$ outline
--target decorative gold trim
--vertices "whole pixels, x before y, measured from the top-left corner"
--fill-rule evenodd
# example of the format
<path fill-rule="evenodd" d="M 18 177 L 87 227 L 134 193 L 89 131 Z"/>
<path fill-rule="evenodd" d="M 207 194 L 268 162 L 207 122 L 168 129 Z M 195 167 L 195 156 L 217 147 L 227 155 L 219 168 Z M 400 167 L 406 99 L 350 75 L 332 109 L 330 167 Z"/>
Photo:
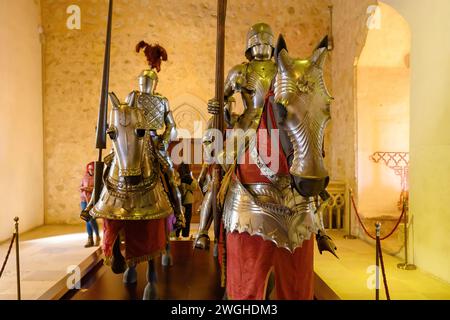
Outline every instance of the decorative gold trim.
<path fill-rule="evenodd" d="M 106 266 L 110 267 L 112 262 L 112 256 L 110 257 L 105 255 L 103 259 L 103 264 Z"/>
<path fill-rule="evenodd" d="M 135 211 L 131 214 L 125 216 L 121 208 L 116 209 L 113 213 L 105 214 L 96 211 L 94 207 L 91 211 L 91 216 L 94 218 L 104 218 L 114 220 L 132 220 L 136 221 L 141 220 L 153 220 L 165 218 L 169 216 L 172 212 L 172 208 L 153 214 L 152 213 L 144 215 L 139 215 L 139 213 Z"/>
<path fill-rule="evenodd" d="M 155 259 L 156 258 L 162 254 L 166 253 L 166 250 L 162 249 L 164 250 L 159 250 L 155 253 L 138 257 L 130 258 L 132 259 L 127 259 L 126 262 L 128 267 L 137 265 L 138 264 L 142 262 L 144 262 Z"/>
<path fill-rule="evenodd" d="M 131 267 L 136 265 L 142 262 L 144 262 L 155 259 L 156 258 L 161 255 L 166 253 L 166 249 L 162 249 L 152 254 L 136 257 L 130 259 L 126 259 L 126 261 L 127 267 Z M 104 256 L 103 260 L 103 264 L 106 266 L 110 267 L 112 263 L 112 256 Z"/>
<path fill-rule="evenodd" d="M 141 174 L 141 169 L 139 168 L 136 168 L 132 169 L 119 169 L 119 175 L 122 176 L 137 176 Z"/>
<path fill-rule="evenodd" d="M 156 185 L 158 181 L 158 171 L 154 169 L 149 177 L 144 178 L 143 182 L 142 182 L 137 185 L 126 185 L 125 182 L 120 182 L 112 177 L 108 177 L 106 181 L 106 186 L 109 193 L 115 197 L 124 199 L 131 193 L 139 192 L 140 193 L 145 193 L 145 192 L 153 189 Z"/>

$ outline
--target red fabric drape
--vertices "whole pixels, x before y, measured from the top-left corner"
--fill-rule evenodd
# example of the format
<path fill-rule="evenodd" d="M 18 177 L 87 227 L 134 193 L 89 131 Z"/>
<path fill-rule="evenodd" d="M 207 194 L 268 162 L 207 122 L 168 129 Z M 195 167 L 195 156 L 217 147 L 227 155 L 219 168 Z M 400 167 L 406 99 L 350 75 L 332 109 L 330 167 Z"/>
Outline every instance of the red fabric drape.
<path fill-rule="evenodd" d="M 297 249 L 292 253 L 285 249 L 276 247 L 272 242 L 266 241 L 258 236 L 251 236 L 247 233 L 240 233 L 234 232 L 227 235 L 227 293 L 229 298 L 235 300 L 261 300 L 265 298 L 266 281 L 269 273 L 272 267 L 275 275 L 276 299 L 295 300 L 313 300 L 314 290 L 313 256 L 314 242 L 312 239 L 304 242 L 302 247 Z"/>
<path fill-rule="evenodd" d="M 115 239 L 119 236 L 119 232 L 123 231 L 125 238 L 125 258 L 127 261 L 144 259 L 165 250 L 166 240 L 166 219 L 145 220 L 135 221 L 128 221 L 104 219 L 104 229 L 103 250 L 105 257 L 109 258 L 112 257 L 112 250 Z"/>
<path fill-rule="evenodd" d="M 259 138 L 261 133 L 262 132 L 266 135 L 267 146 L 266 148 L 267 152 L 260 153 L 261 158 L 266 163 L 270 162 L 267 156 L 273 157 L 273 152 L 278 153 L 278 169 L 277 174 L 284 175 L 289 175 L 289 170 L 286 158 L 281 147 L 281 143 L 278 138 L 278 150 L 271 150 L 271 137 L 268 131 L 267 132 L 268 127 L 267 120 L 271 121 L 272 128 L 277 129 L 277 128 L 273 113 L 273 107 L 269 99 L 270 95 L 268 95 L 265 105 L 266 105 L 262 114 L 257 134 L 257 150 L 260 150 L 261 146 L 261 142 Z M 266 177 L 262 175 L 257 165 L 249 163 L 250 155 L 250 151 L 248 150 L 240 157 L 244 157 L 245 162 L 241 160 L 237 170 L 237 175 L 240 181 L 245 184 L 258 183 L 271 183 Z M 259 131 L 261 130 L 266 130 L 266 131 Z"/>
<path fill-rule="evenodd" d="M 304 241 L 303 246 L 292 253 L 285 249 L 277 247 L 274 243 L 265 240 L 259 236 L 251 236 L 247 233 L 234 232 L 227 235 L 227 293 L 230 299 L 241 300 L 261 300 L 265 298 L 266 284 L 269 272 L 273 269 L 275 275 L 276 299 L 298 300 L 306 300 L 313 299 L 314 289 L 313 256 L 314 243 L 313 239 Z M 246 162 L 238 166 L 237 177 L 243 184 L 260 183 L 271 183 L 268 179 L 262 175 L 257 165 L 248 163 L 249 152 L 248 149 L 244 155 Z M 270 92 L 266 99 L 265 107 L 260 122 L 259 129 L 268 129 L 267 120 L 271 122 L 272 128 L 277 128 L 273 112 L 273 107 L 269 99 L 271 95 Z M 278 150 L 271 150 L 270 136 L 267 131 L 268 152 L 271 156 L 273 152 L 278 152 L 279 168 L 277 174 L 288 175 L 289 169 L 286 157 L 282 150 L 280 140 Z M 261 157 L 267 162 L 262 152 Z M 256 147 L 260 147 L 259 139 Z"/>

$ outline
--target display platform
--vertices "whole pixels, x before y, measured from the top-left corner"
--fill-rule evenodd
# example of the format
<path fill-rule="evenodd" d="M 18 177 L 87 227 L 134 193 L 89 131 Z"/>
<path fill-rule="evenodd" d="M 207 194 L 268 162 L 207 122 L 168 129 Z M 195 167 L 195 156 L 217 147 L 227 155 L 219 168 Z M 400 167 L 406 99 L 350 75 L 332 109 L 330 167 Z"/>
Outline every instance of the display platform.
<path fill-rule="evenodd" d="M 173 259 L 173 265 L 170 267 L 163 267 L 159 258 L 155 267 L 157 268 L 159 297 L 163 300 L 221 300 L 224 294 L 224 289 L 220 287 L 220 268 L 218 263 L 212 255 L 212 250 L 192 250 L 193 246 L 193 241 L 171 241 L 171 248 Z M 125 285 L 122 281 L 122 274 L 114 274 L 109 267 L 101 265 L 85 277 L 82 282 L 82 288 L 67 293 L 63 299 L 80 300 L 141 300 L 146 282 L 146 271 L 147 263 L 140 263 L 137 268 L 138 278 L 137 284 Z"/>
<path fill-rule="evenodd" d="M 106 300 L 140 300 L 144 291 L 146 263 L 138 265 L 138 285 L 125 286 L 122 282 L 122 275 L 114 275 L 110 269 L 102 265 L 102 256 L 100 247 L 86 248 L 82 247 L 86 239 L 84 226 L 43 226 L 21 235 L 20 249 L 21 255 L 21 281 L 22 299 L 36 300 L 41 299 Z M 327 253 L 320 255 L 315 249 L 315 297 L 319 300 L 375 300 L 375 290 L 368 288 L 374 273 L 367 269 L 375 263 L 375 251 L 372 245 L 361 240 L 344 240 L 344 232 L 336 231 L 329 231 L 338 248 L 339 260 Z M 162 267 L 158 260 L 159 291 L 161 299 L 174 299 L 200 300 L 222 299 L 224 290 L 220 286 L 220 269 L 211 251 L 191 250 L 193 241 L 183 241 L 172 241 L 173 267 Z M 425 299 L 450 300 L 450 284 L 420 270 L 406 271 L 397 268 L 397 264 L 403 262 L 399 258 L 384 254 L 388 283 L 391 299 L 396 300 L 412 299 L 417 300 Z M 17 298 L 16 288 L 15 253 L 13 249 L 0 284 L 0 300 L 13 300 Z M 68 290 L 67 279 L 70 275 L 66 269 L 71 266 L 80 266 L 81 290 Z M 6 253 L 9 243 L 5 242 L 0 245 L 0 253 Z M 379 298 L 385 299 L 383 286 Z"/>

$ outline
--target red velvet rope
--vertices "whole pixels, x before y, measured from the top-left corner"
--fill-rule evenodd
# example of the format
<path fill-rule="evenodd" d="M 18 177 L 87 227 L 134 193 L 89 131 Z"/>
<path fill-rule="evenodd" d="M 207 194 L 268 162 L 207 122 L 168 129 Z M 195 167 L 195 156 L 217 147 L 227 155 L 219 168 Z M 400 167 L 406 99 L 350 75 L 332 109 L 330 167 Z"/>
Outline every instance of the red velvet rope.
<path fill-rule="evenodd" d="M 353 195 L 351 195 L 351 200 L 357 217 L 360 224 L 364 231 L 368 236 L 374 240 L 376 240 L 376 237 L 372 236 L 368 231 L 364 225 L 361 219 L 357 209 Z M 402 210 L 402 212 L 396 224 L 391 232 L 387 235 L 382 238 L 380 238 L 380 240 L 384 240 L 391 236 L 396 230 L 398 227 L 405 213 L 405 205 L 403 205 Z"/>

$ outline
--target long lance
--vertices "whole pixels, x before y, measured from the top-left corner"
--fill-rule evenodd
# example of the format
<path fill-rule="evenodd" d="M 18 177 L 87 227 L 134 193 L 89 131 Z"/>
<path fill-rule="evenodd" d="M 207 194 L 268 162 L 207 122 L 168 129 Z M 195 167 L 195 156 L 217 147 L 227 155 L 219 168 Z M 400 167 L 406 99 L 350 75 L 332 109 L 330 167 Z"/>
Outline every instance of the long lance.
<path fill-rule="evenodd" d="M 214 128 L 220 131 L 223 140 L 224 128 L 224 78 L 225 42 L 225 24 L 226 18 L 227 0 L 217 0 L 217 33 L 216 56 L 216 65 L 215 98 L 219 103 L 219 113 L 214 118 Z M 221 217 L 221 213 L 218 207 L 217 199 L 218 189 L 220 185 L 221 177 L 221 167 L 217 158 L 218 150 L 215 151 L 216 161 L 213 174 L 217 182 L 213 187 L 213 214 L 215 221 L 215 235 L 219 234 Z M 225 254 L 222 259 L 222 286 L 224 286 L 225 260 Z M 225 247 L 223 251 L 225 253 Z"/>
<path fill-rule="evenodd" d="M 94 184 L 94 190 L 93 195 L 95 204 L 99 199 L 103 183 L 102 179 L 104 167 L 104 163 L 102 157 L 102 152 L 106 147 L 107 116 L 108 110 L 108 96 L 109 84 L 110 62 L 111 40 L 113 5 L 113 0 L 109 0 L 109 6 L 107 27 L 103 73 L 98 117 L 96 135 L 96 147 L 98 150 L 98 159 L 95 163 Z"/>

